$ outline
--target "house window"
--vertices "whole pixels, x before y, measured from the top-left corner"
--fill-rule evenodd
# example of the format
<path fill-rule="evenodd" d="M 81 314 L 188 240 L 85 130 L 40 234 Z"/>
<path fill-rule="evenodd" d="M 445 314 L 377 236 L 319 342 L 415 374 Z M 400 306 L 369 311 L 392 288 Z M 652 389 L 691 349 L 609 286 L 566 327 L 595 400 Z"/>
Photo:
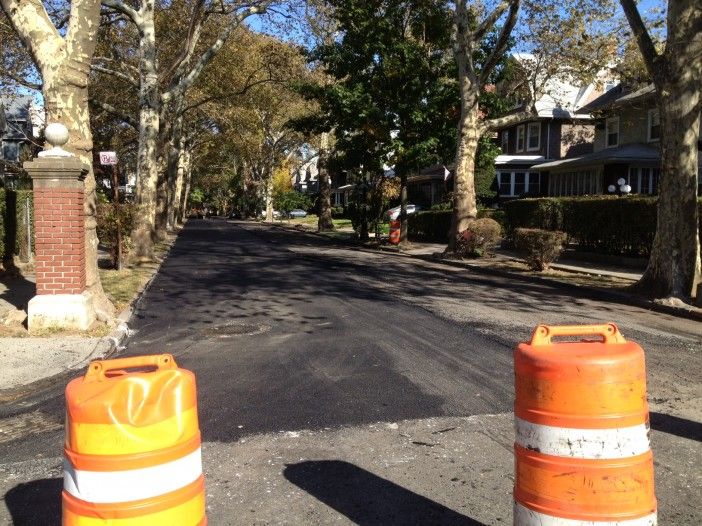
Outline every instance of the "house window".
<path fill-rule="evenodd" d="M 540 148 L 541 123 L 537 122 L 535 123 L 529 123 L 527 129 L 527 150 L 532 151 L 539 150 Z"/>
<path fill-rule="evenodd" d="M 619 117 L 614 117 L 612 118 L 606 119 L 606 135 L 605 139 L 606 143 L 606 147 L 613 147 L 618 146 L 619 142 Z"/>
<path fill-rule="evenodd" d="M 508 130 L 505 130 L 501 132 L 501 149 L 503 154 L 507 154 L 508 152 L 509 138 L 509 134 Z"/>
<path fill-rule="evenodd" d="M 635 167 L 630 167 L 627 179 L 627 184 L 632 188 L 631 193 L 654 195 L 658 193 L 658 186 L 660 174 L 660 170 L 657 168 Z"/>
<path fill-rule="evenodd" d="M 528 193 L 538 195 L 540 187 L 540 174 L 521 171 L 515 172 L 498 172 L 499 195 L 503 197 L 517 197 Z"/>
<path fill-rule="evenodd" d="M 585 171 L 560 173 L 551 175 L 549 179 L 549 187 L 548 192 L 549 196 L 591 195 L 598 193 L 598 176 L 597 171 L 587 170 Z"/>
<path fill-rule="evenodd" d="M 648 142 L 659 140 L 661 131 L 660 124 L 660 114 L 658 108 L 649 110 L 648 115 Z"/>
<path fill-rule="evenodd" d="M 525 125 L 521 125 L 517 127 L 517 131 L 516 152 L 523 152 L 525 145 Z"/>

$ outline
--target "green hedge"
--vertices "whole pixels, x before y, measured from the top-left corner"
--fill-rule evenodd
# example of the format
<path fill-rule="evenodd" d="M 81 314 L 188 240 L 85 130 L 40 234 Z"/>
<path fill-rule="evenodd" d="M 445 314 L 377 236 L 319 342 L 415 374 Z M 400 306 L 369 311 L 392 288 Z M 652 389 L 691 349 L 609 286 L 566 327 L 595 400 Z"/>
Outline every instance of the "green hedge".
<path fill-rule="evenodd" d="M 4 262 L 5 258 L 6 232 L 6 194 L 4 189 L 0 187 L 0 262 Z"/>
<path fill-rule="evenodd" d="M 444 242 L 448 242 L 448 237 L 451 224 L 452 210 L 429 210 L 408 216 L 408 235 L 410 239 L 426 241 Z M 505 230 L 506 222 L 506 215 L 502 210 L 483 209 L 478 211 L 478 218 L 491 218 L 498 222 Z"/>
<path fill-rule="evenodd" d="M 641 256 L 645 258 L 649 255 L 656 229 L 657 211 L 657 198 L 632 196 L 624 198 L 613 196 L 599 196 L 595 197 L 578 197 L 523 199 L 511 201 L 504 204 L 507 220 L 507 233 L 513 240 L 515 228 L 533 228 L 564 231 L 571 242 L 577 243 L 580 249 L 608 254 Z M 699 206 L 702 212 L 702 199 Z"/>

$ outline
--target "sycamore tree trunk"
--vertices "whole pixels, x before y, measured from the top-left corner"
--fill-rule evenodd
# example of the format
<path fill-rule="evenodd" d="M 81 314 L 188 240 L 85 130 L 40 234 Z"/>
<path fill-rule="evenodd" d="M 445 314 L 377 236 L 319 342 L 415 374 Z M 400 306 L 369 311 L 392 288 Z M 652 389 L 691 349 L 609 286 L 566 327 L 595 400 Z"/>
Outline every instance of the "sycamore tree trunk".
<path fill-rule="evenodd" d="M 657 229 L 647 269 L 637 286 L 655 298 L 673 297 L 686 301 L 695 295 L 697 287 L 702 281 L 697 196 L 700 113 L 702 106 L 700 91 L 702 84 L 702 4 L 701 0 L 668 2 L 666 47 L 661 54 L 657 50 L 633 0 L 620 0 L 648 70 L 656 87 L 661 126 L 661 171 L 659 191 Z"/>
<path fill-rule="evenodd" d="M 695 292 L 698 284 L 702 282 L 698 223 L 697 187 L 698 181 L 698 148 L 700 117 L 700 103 L 699 86 L 680 87 L 667 82 L 660 91 L 659 101 L 661 128 L 660 144 L 662 156 L 659 189 L 657 229 L 648 266 L 639 285 L 654 297 L 659 298 L 670 296 L 688 300 Z"/>
<path fill-rule="evenodd" d="M 273 184 L 272 169 L 266 169 L 265 184 L 265 190 L 266 222 L 271 222 L 274 220 L 273 209 Z"/>
<path fill-rule="evenodd" d="M 175 211 L 177 199 L 178 178 L 181 173 L 181 168 L 184 152 L 184 139 L 182 135 L 182 126 L 183 118 L 181 114 L 178 118 L 174 126 L 172 137 L 169 143 L 169 154 L 168 169 L 167 190 L 166 223 L 168 230 L 172 230 L 175 226 Z"/>
<path fill-rule="evenodd" d="M 190 147 L 187 141 L 181 139 L 179 151 L 177 171 L 175 187 L 173 194 L 173 201 L 172 205 L 169 209 L 169 214 L 172 214 L 171 222 L 174 228 L 182 224 L 182 197 L 186 178 L 186 174 L 189 168 L 190 160 L 191 156 Z"/>
<path fill-rule="evenodd" d="M 154 236 L 155 240 L 162 240 L 166 238 L 167 232 L 168 192 L 169 177 L 173 155 L 175 150 L 174 139 L 174 128 L 176 123 L 173 122 L 174 116 L 178 115 L 179 103 L 182 99 L 178 98 L 178 100 L 163 104 L 161 108 L 159 136 L 158 143 L 158 174 L 156 186 L 156 195 L 154 225 Z"/>
<path fill-rule="evenodd" d="M 517 20 L 521 0 L 503 0 L 481 16 L 482 4 L 463 0 L 459 0 L 455 3 L 454 24 L 454 54 L 457 66 L 461 104 L 461 115 L 459 120 L 454 183 L 453 211 L 447 251 L 455 252 L 457 235 L 464 231 L 470 222 L 477 217 L 477 207 L 474 177 L 475 165 L 479 140 L 481 136 L 497 124 L 481 122 L 478 99 L 481 91 L 488 81 L 490 75 L 508 48 L 512 32 Z M 500 31 L 490 53 L 481 61 L 480 68 L 473 62 L 485 36 L 492 30 Z M 521 112 L 504 120 L 516 121 L 523 117 Z M 499 22 L 505 13 L 507 18 Z"/>
<path fill-rule="evenodd" d="M 87 86 L 91 59 L 94 53 L 100 18 L 100 0 L 74 0 L 71 4 L 70 15 L 65 36 L 61 35 L 51 21 L 41 2 L 21 2 L 17 0 L 0 0 L 0 4 L 18 35 L 31 54 L 34 62 L 42 77 L 42 91 L 44 96 L 47 122 L 60 122 L 69 129 L 69 141 L 66 148 L 91 168 L 85 182 L 86 243 L 86 290 L 91 294 L 98 317 L 105 322 L 114 316 L 114 307 L 104 293 L 100 282 L 97 263 L 96 204 L 95 180 L 92 170 L 92 137 L 90 127 Z"/>
<path fill-rule="evenodd" d="M 155 227 L 156 193 L 158 174 L 158 138 L 160 122 L 160 92 L 158 76 L 154 18 L 154 0 L 144 0 L 139 13 L 140 17 L 137 23 L 140 35 L 140 51 L 141 55 L 139 63 L 140 79 L 139 106 L 139 137 L 137 171 L 137 186 L 135 194 L 136 211 L 134 228 L 131 235 L 132 249 L 131 257 L 135 259 L 153 259 Z"/>
<path fill-rule="evenodd" d="M 466 96 L 462 105 L 461 117 L 459 123 L 455 173 L 454 178 L 453 209 L 448 248 L 452 252 L 456 243 L 456 237 L 467 228 L 468 224 L 477 217 L 477 207 L 474 178 L 475 164 L 480 134 L 477 93 L 473 96 Z"/>
<path fill-rule="evenodd" d="M 322 133 L 321 144 L 318 161 L 318 178 L 320 187 L 319 198 L 319 207 L 318 232 L 330 231 L 334 230 L 331 206 L 331 179 L 328 167 L 329 156 L 328 147 L 328 133 Z"/>
<path fill-rule="evenodd" d="M 191 188 L 192 173 L 190 156 L 189 155 L 186 165 L 185 163 L 184 181 L 184 185 L 180 204 L 179 217 L 179 223 L 182 224 L 185 222 L 187 210 L 187 206 Z"/>

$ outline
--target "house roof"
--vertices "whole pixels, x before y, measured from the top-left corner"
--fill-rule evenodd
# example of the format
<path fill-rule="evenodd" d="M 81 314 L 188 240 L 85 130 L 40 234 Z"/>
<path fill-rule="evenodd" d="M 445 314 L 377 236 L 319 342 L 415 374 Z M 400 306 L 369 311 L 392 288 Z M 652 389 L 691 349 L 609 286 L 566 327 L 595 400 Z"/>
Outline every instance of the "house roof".
<path fill-rule="evenodd" d="M 593 83 L 585 85 L 576 85 L 564 79 L 554 77 L 545 81 L 545 92 L 534 104 L 539 118 L 589 119 L 590 117 L 586 112 L 582 112 L 577 109 L 590 95 L 595 88 Z M 533 54 L 526 53 L 514 53 L 513 58 L 527 68 L 537 60 Z"/>
<path fill-rule="evenodd" d="M 608 148 L 589 154 L 577 157 L 547 162 L 532 167 L 532 169 L 539 171 L 583 166 L 606 163 L 647 162 L 655 162 L 660 161 L 660 153 L 657 147 L 640 143 L 633 143 L 614 148 Z"/>
<path fill-rule="evenodd" d="M 540 162 L 545 160 L 545 157 L 542 155 L 498 155 L 495 159 L 495 165 L 500 166 L 510 165 L 514 165 L 531 164 Z"/>
<path fill-rule="evenodd" d="M 655 87 L 652 83 L 637 90 L 628 89 L 620 84 L 613 88 L 583 107 L 577 109 L 577 111 L 583 113 L 590 113 L 597 111 L 612 109 L 623 105 L 640 101 L 652 97 L 655 93 Z"/>

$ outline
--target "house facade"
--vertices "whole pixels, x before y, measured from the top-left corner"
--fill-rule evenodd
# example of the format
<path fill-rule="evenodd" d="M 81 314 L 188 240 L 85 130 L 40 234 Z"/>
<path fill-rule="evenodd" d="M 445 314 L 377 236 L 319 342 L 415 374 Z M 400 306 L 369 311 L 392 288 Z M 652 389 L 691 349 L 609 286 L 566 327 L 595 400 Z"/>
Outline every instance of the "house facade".
<path fill-rule="evenodd" d="M 32 150 L 35 133 L 35 127 L 32 116 L 35 112 L 33 99 L 28 96 L 14 96 L 10 97 L 0 97 L 0 180 L 5 185 L 17 175 L 23 155 L 23 150 Z"/>
<path fill-rule="evenodd" d="M 579 111 L 593 114 L 595 126 L 592 153 L 577 156 L 572 158 L 542 163 L 535 167 L 549 182 L 547 195 L 556 196 L 621 193 L 620 187 L 624 186 L 631 194 L 657 195 L 660 175 L 660 123 L 659 112 L 656 106 L 655 89 L 652 84 L 636 90 L 629 90 L 620 85 L 584 106 Z M 698 187 L 698 195 L 702 195 L 702 183 Z M 619 184 L 623 179 L 624 185 Z"/>
<path fill-rule="evenodd" d="M 611 87 L 602 82 L 603 88 L 598 88 L 594 83 L 584 86 L 578 86 L 559 80 L 553 80 L 546 83 L 545 94 L 535 104 L 536 114 L 533 118 L 497 130 L 497 140 L 501 150 L 495 161 L 498 195 L 501 200 L 530 196 L 539 196 L 548 195 L 550 184 L 548 174 L 533 168 L 544 162 L 574 157 L 591 153 L 595 136 L 595 126 L 590 114 L 576 109 L 600 96 L 603 90 Z M 522 109 L 515 108 L 514 113 Z"/>

